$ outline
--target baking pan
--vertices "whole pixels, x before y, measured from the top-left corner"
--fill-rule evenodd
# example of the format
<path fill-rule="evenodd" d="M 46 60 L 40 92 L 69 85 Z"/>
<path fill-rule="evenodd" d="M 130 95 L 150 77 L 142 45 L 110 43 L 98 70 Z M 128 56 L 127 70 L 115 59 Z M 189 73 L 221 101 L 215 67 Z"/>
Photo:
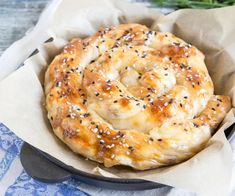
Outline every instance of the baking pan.
<path fill-rule="evenodd" d="M 167 185 L 141 180 L 135 179 L 126 179 L 110 178 L 96 175 L 87 173 L 73 168 L 73 167 L 66 165 L 53 157 L 37 149 L 26 143 L 24 143 L 21 149 L 20 158 L 23 167 L 28 175 L 35 179 L 43 182 L 50 183 L 61 182 L 70 178 L 74 178 L 78 180 L 87 184 L 96 186 L 102 188 L 112 189 L 117 190 L 142 190 L 158 188 L 162 187 Z"/>
<path fill-rule="evenodd" d="M 160 188 L 168 185 L 161 184 L 143 180 L 135 179 L 126 179 L 110 178 L 96 175 L 87 173 L 74 168 L 65 164 L 51 156 L 37 149 L 26 143 L 24 143 L 21 150 L 20 157 L 21 162 L 25 170 L 31 177 L 35 179 L 43 182 L 50 183 L 61 182 L 70 178 L 74 178 L 78 180 L 87 184 L 96 186 L 102 188 L 118 190 L 143 190 Z M 235 135 L 235 124 L 234 124 L 224 131 L 229 142 Z"/>

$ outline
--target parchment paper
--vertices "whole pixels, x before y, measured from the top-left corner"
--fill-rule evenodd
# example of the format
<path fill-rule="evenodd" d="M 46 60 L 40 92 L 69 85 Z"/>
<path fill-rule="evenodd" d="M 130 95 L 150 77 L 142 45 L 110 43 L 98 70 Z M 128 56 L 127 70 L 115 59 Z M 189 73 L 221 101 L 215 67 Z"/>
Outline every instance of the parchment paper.
<path fill-rule="evenodd" d="M 228 195 L 232 171 L 232 160 L 231 147 L 224 134 L 224 130 L 232 124 L 235 120 L 234 112 L 231 110 L 224 120 L 223 124 L 209 142 L 207 147 L 188 161 L 174 166 L 146 171 L 134 171 L 130 169 L 105 168 L 98 164 L 73 153 L 61 142 L 54 135 L 46 116 L 46 112 L 44 108 L 44 97 L 42 84 L 45 70 L 47 66 L 55 55 L 59 53 L 63 45 L 69 41 L 72 37 L 86 37 L 97 31 L 100 26 L 107 27 L 121 23 L 134 22 L 144 24 L 155 30 L 172 32 L 176 35 L 199 48 L 206 56 L 206 62 L 215 86 L 215 92 L 218 94 L 223 94 L 231 96 L 234 108 L 235 102 L 235 14 L 235 7 L 229 7 L 221 9 L 205 10 L 180 10 L 166 16 L 155 11 L 136 4 L 130 4 L 124 1 L 104 0 L 97 1 L 87 0 L 62 0 L 56 2 L 56 5 L 48 7 L 34 30 L 34 34 L 31 34 L 23 38 L 32 44 L 17 46 L 22 48 L 22 53 L 14 53 L 16 57 L 24 58 L 26 54 L 23 50 L 30 50 L 36 43 L 39 53 L 25 61 L 25 65 L 0 82 L 0 121 L 6 125 L 17 135 L 25 141 L 37 148 L 53 156 L 66 164 L 78 169 L 86 172 L 110 177 L 125 178 L 138 178 L 161 183 L 206 195 Z M 53 41 L 48 43 L 38 43 L 38 39 L 41 40 L 40 34 L 46 40 L 53 36 Z M 31 35 L 37 35 L 37 38 Z"/>

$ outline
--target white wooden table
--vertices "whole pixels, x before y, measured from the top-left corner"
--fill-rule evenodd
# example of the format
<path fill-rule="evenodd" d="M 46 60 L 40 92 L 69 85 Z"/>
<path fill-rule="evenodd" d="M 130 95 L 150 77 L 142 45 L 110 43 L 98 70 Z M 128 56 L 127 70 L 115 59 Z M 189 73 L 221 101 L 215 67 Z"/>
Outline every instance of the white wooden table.
<path fill-rule="evenodd" d="M 15 41 L 21 38 L 26 32 L 29 28 L 35 25 L 42 10 L 50 0 L 0 0 L 0 55 L 2 54 L 4 50 L 8 47 Z"/>

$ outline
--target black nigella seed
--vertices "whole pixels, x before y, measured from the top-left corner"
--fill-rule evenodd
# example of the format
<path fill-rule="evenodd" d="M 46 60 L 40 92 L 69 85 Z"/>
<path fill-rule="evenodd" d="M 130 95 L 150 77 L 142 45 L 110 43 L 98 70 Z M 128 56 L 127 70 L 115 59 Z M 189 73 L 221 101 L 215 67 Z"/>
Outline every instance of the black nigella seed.
<path fill-rule="evenodd" d="M 83 116 L 86 118 L 87 117 L 91 115 L 89 113 L 85 113 Z"/>
<path fill-rule="evenodd" d="M 104 144 L 104 141 L 102 140 L 99 141 L 100 144 Z"/>
<path fill-rule="evenodd" d="M 150 141 L 154 141 L 154 140 L 151 136 L 149 139 Z"/>
<path fill-rule="evenodd" d="M 173 99 L 170 99 L 169 104 L 173 103 Z"/>
<path fill-rule="evenodd" d="M 131 151 L 134 151 L 134 148 L 131 146 L 130 146 L 127 148 Z"/>

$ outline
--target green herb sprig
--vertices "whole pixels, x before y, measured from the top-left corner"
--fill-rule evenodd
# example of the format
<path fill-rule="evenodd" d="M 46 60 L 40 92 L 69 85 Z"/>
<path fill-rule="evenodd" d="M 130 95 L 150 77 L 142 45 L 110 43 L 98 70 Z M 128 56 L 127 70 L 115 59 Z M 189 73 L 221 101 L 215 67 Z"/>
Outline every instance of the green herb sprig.
<path fill-rule="evenodd" d="M 234 5 L 235 4 L 235 0 L 153 0 L 153 1 L 157 6 L 161 7 L 178 8 L 198 8 L 200 9 L 219 8 L 227 6 Z"/>

